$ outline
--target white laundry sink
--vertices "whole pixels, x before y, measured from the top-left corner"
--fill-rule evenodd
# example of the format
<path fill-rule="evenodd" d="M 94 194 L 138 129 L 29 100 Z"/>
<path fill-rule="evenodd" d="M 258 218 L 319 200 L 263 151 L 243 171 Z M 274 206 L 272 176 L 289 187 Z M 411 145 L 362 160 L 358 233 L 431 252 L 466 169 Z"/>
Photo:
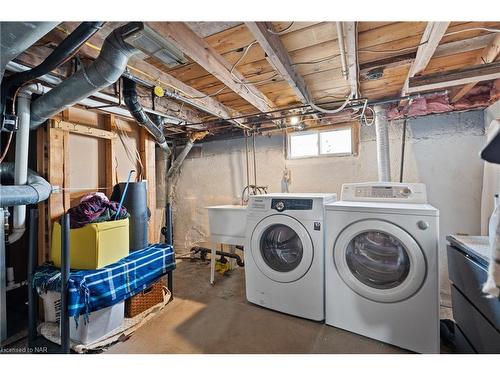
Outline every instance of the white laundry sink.
<path fill-rule="evenodd" d="M 208 210 L 210 235 L 213 242 L 237 245 L 244 245 L 246 226 L 246 210 L 247 206 L 239 205 L 220 205 L 218 206 L 214 206 L 206 207 Z"/>

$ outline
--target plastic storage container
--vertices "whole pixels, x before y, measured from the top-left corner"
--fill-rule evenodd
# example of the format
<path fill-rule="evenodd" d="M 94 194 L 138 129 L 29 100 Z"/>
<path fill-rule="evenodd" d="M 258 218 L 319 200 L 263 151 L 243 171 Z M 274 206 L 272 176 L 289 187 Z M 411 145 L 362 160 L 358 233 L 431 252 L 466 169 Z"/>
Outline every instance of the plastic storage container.
<path fill-rule="evenodd" d="M 93 312 L 89 314 L 89 321 L 85 323 L 84 317 L 80 316 L 78 322 L 78 328 L 74 318 L 70 316 L 70 340 L 87 345 L 99 341 L 107 336 L 113 331 L 122 326 L 124 322 L 125 303 L 123 301 L 112 306 Z M 44 310 L 45 322 L 60 322 L 60 302 L 61 296 L 59 292 L 50 291 L 41 294 Z"/>
<path fill-rule="evenodd" d="M 91 270 L 101 268 L 113 263 L 129 255 L 129 219 L 119 220 L 88 224 L 83 227 L 70 230 L 70 268 L 75 269 Z M 53 231 L 51 247 L 51 259 L 57 267 L 60 267 L 61 257 L 61 227 L 59 223 L 55 222 L 53 227 Z"/>

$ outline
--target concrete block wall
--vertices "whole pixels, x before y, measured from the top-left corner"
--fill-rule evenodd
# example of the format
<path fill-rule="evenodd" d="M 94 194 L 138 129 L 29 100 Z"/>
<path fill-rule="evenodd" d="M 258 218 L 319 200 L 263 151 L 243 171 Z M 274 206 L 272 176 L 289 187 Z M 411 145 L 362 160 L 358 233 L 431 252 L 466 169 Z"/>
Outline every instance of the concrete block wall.
<path fill-rule="evenodd" d="M 483 164 L 478 155 L 485 141 L 483 110 L 428 116 L 408 120 L 407 126 L 404 171 L 404 182 L 421 182 L 427 185 L 429 202 L 440 210 L 440 221 L 441 239 L 440 246 L 442 286 L 445 293 L 448 288 L 445 235 L 453 233 L 479 234 Z M 241 200 L 241 193 L 246 183 L 245 139 L 233 140 L 208 142 L 201 145 L 201 151 L 196 157 L 185 159 L 175 192 L 174 208 L 174 244 L 178 252 L 188 251 L 194 245 L 209 246 L 208 214 L 205 206 L 225 204 L 238 204 Z M 279 192 L 285 167 L 291 172 L 290 192 L 335 192 L 339 194 L 343 183 L 377 181 L 377 169 L 375 131 L 373 126 L 361 128 L 359 154 L 355 156 L 329 157 L 294 160 L 286 160 L 284 138 L 281 134 L 270 137 L 264 136 L 256 138 L 257 178 L 258 185 L 267 185 L 269 192 Z M 399 181 L 401 153 L 402 121 L 395 121 L 390 125 L 391 171 L 393 181 Z"/>

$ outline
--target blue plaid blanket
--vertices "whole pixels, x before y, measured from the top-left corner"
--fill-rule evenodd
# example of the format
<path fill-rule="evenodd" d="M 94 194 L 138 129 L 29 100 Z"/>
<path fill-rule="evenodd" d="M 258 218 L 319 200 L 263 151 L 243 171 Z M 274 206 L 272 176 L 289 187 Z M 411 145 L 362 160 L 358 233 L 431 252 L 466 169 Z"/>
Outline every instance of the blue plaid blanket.
<path fill-rule="evenodd" d="M 87 321 L 89 313 L 114 305 L 144 290 L 154 281 L 176 267 L 174 251 L 170 245 L 162 244 L 155 244 L 144 249 L 136 251 L 117 262 L 97 270 L 75 270 L 70 272 L 68 290 L 69 316 L 73 316 L 77 321 L 82 314 Z M 35 273 L 33 282 L 40 294 L 49 290 L 61 292 L 61 276 L 60 269 L 49 265 L 43 265 Z"/>

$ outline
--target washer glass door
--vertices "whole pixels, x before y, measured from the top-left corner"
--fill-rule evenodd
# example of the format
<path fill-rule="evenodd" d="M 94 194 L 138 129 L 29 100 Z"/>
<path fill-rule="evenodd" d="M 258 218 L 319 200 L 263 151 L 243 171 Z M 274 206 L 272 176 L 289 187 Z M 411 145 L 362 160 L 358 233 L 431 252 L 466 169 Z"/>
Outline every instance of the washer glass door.
<path fill-rule="evenodd" d="M 379 220 L 364 220 L 350 225 L 339 235 L 334 247 L 334 260 L 338 273 L 346 284 L 354 291 L 362 296 L 375 301 L 384 302 L 396 302 L 408 298 L 418 290 L 424 281 L 426 273 L 425 257 L 417 242 L 405 231 L 394 224 Z"/>
<path fill-rule="evenodd" d="M 297 220 L 289 216 L 281 214 L 276 214 L 265 218 L 257 224 L 253 232 L 251 242 L 251 253 L 257 266 L 262 273 L 272 280 L 279 282 L 293 282 L 303 277 L 310 267 L 312 263 L 314 252 L 312 241 L 305 227 Z"/>

